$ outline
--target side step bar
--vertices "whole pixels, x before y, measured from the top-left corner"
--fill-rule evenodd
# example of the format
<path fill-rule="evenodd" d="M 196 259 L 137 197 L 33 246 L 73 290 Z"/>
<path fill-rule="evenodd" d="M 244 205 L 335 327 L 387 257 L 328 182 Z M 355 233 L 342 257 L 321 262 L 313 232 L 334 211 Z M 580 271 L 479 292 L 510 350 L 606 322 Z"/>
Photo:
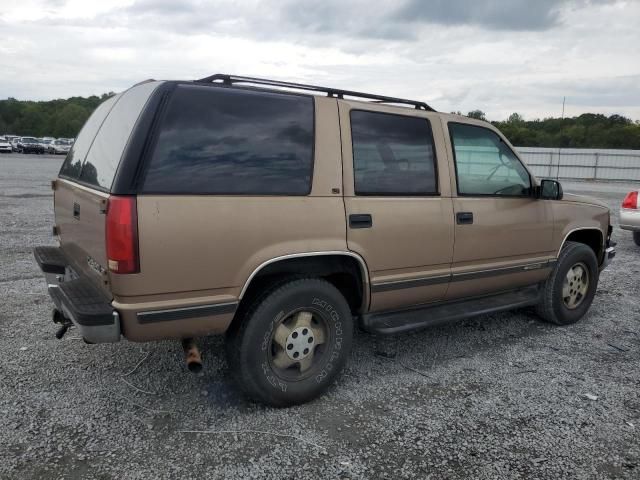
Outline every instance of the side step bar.
<path fill-rule="evenodd" d="M 379 334 L 393 334 L 416 330 L 484 314 L 535 305 L 539 300 L 542 287 L 538 285 L 498 294 L 467 299 L 427 305 L 407 310 L 366 314 L 362 316 L 361 321 L 362 328 L 366 331 Z"/>

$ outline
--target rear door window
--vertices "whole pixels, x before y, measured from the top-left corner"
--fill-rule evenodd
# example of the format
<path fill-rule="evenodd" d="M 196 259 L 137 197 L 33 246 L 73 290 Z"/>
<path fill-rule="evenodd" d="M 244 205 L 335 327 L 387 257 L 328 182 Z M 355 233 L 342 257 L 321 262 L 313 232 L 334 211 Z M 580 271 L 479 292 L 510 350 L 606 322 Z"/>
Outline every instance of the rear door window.
<path fill-rule="evenodd" d="M 434 195 L 438 192 L 435 158 L 432 133 L 429 121 L 423 118 L 376 112 L 353 110 L 351 114 L 351 123 L 355 185 L 356 195 L 402 196 L 423 195 Z"/>
<path fill-rule="evenodd" d="M 312 97 L 286 93 L 264 92 L 208 86 L 179 85 L 172 95 L 163 118 L 155 148 L 152 154 L 144 182 L 143 191 L 149 193 L 242 195 L 306 195 L 310 193 L 313 163 L 314 110 Z"/>

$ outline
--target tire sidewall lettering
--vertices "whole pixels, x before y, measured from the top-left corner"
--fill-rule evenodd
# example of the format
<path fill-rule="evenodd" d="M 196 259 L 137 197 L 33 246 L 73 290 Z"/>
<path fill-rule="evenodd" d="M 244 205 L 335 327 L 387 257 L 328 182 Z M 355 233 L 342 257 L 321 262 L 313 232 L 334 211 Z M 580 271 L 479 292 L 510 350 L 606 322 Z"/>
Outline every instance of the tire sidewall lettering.
<path fill-rule="evenodd" d="M 274 318 L 272 322 L 270 322 L 268 328 L 265 332 L 263 336 L 263 340 L 261 345 L 261 349 L 264 353 L 270 346 L 271 339 L 275 325 L 277 325 L 285 314 L 284 310 L 281 310 Z"/>
<path fill-rule="evenodd" d="M 342 347 L 343 332 L 342 323 L 340 320 L 340 315 L 331 303 L 316 297 L 312 301 L 312 305 L 313 305 L 327 312 L 332 320 L 335 328 L 332 350 L 329 360 L 323 369 L 315 376 L 315 380 L 317 383 L 321 383 L 335 367 L 335 362 L 339 357 L 339 352 Z"/>
<path fill-rule="evenodd" d="M 279 379 L 274 375 L 273 375 L 270 367 L 268 362 L 263 362 L 261 366 L 264 375 L 266 379 L 273 388 L 279 388 L 282 392 L 286 393 L 287 389 L 287 384 Z"/>

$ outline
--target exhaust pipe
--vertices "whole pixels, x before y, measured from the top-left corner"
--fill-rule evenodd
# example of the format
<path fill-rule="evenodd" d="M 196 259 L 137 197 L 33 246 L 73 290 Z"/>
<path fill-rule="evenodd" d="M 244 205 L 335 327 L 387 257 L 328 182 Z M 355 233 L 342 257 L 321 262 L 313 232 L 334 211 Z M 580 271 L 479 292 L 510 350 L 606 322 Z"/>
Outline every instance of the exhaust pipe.
<path fill-rule="evenodd" d="M 191 372 L 196 373 L 200 372 L 202 369 L 202 363 L 201 354 L 193 338 L 187 338 L 182 340 L 182 346 L 184 350 L 185 355 L 185 359 L 187 367 Z"/>
<path fill-rule="evenodd" d="M 55 336 L 58 340 L 61 340 L 72 325 L 72 322 L 67 318 L 64 315 L 61 311 L 57 309 L 53 309 L 52 315 L 52 319 L 55 324 L 59 324 L 60 328 L 56 331 Z"/>

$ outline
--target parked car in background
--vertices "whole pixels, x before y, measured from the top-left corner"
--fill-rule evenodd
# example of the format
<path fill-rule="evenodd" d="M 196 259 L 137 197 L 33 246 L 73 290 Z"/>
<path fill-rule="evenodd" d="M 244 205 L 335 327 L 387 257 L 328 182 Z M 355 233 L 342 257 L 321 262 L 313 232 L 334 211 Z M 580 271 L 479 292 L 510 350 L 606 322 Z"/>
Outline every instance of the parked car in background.
<path fill-rule="evenodd" d="M 71 143 L 65 139 L 58 139 L 50 142 L 46 147 L 46 152 L 50 154 L 67 154 L 71 147 Z"/>
<path fill-rule="evenodd" d="M 19 137 L 18 135 L 10 134 L 5 134 L 1 136 L 3 137 L 9 142 L 10 142 L 14 139 Z"/>
<path fill-rule="evenodd" d="M 145 82 L 103 102 L 87 121 L 53 184 L 56 246 L 36 247 L 35 256 L 47 279 L 61 338 L 71 324 L 90 343 L 174 339 L 182 340 L 188 366 L 200 357 L 192 337 L 225 333 L 229 367 L 243 390 L 252 398 L 279 407 L 314 399 L 332 383 L 350 355 L 354 321 L 367 331 L 382 334 L 399 333 L 480 314 L 535 305 L 542 319 L 561 325 L 573 324 L 587 313 L 595 294 L 600 272 L 614 257 L 608 206 L 592 199 L 564 193 L 558 181 L 536 178 L 503 135 L 491 123 L 435 111 L 423 102 L 268 80 L 216 75 L 197 81 Z M 317 95 L 299 93 L 302 88 Z"/>
<path fill-rule="evenodd" d="M 0 153 L 11 153 L 12 151 L 12 147 L 9 141 L 4 137 L 0 137 Z"/>
<path fill-rule="evenodd" d="M 18 152 L 18 144 L 20 140 L 21 137 L 13 137 L 10 142 L 12 149 L 13 152 Z"/>
<path fill-rule="evenodd" d="M 626 230 L 632 231 L 633 238 L 637 246 L 640 246 L 640 190 L 639 190 L 629 192 L 623 201 L 620 212 L 620 228 Z"/>
<path fill-rule="evenodd" d="M 17 151 L 20 153 L 30 153 L 43 154 L 45 150 L 44 146 L 37 138 L 31 137 L 21 137 L 17 143 Z"/>
<path fill-rule="evenodd" d="M 48 150 L 49 145 L 56 139 L 48 137 L 44 137 L 37 140 L 44 146 L 44 151 L 47 152 Z"/>

